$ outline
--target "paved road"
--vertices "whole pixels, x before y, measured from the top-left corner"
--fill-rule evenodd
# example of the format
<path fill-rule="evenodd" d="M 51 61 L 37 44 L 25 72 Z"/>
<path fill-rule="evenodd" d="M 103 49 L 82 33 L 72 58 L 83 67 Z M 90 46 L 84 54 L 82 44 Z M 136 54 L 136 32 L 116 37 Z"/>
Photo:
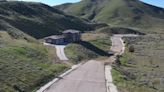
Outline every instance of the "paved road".
<path fill-rule="evenodd" d="M 104 69 L 104 63 L 92 60 L 90 61 L 89 61 L 80 67 L 79 68 L 68 75 L 67 75 L 62 79 L 58 82 L 54 84 L 48 89 L 44 92 L 106 92 L 105 77 L 104 72 L 105 74 Z"/>
<path fill-rule="evenodd" d="M 111 50 L 117 53 L 116 54 L 116 55 L 120 55 L 124 53 L 125 47 L 125 45 L 122 39 L 122 37 L 136 37 L 139 35 L 129 34 L 118 34 L 116 35 L 115 35 L 111 37 L 112 45 Z"/>
<path fill-rule="evenodd" d="M 66 56 L 64 50 L 64 48 L 67 46 L 63 45 L 56 45 L 47 43 L 43 43 L 43 44 L 48 46 L 52 46 L 56 48 L 56 53 L 59 59 L 65 61 L 69 60 Z"/>
<path fill-rule="evenodd" d="M 121 35 L 115 35 L 111 37 L 112 44 L 111 49 L 113 52 L 116 52 L 116 55 L 121 54 L 124 52 L 125 48 L 125 46 L 122 39 L 123 36 Z"/>
<path fill-rule="evenodd" d="M 43 92 L 118 92 L 117 89 L 117 87 L 113 84 L 112 79 L 111 71 L 112 67 L 110 65 L 106 66 L 104 66 L 104 64 L 105 63 L 93 60 L 92 60 L 90 61 L 89 61 L 69 74 L 65 76 L 59 81 L 55 83 L 51 86 L 45 91 Z M 112 44 L 111 50 L 117 53 L 115 54 L 117 55 L 121 54 L 123 53 L 125 48 L 124 45 L 122 38 L 124 36 L 132 36 L 130 35 L 114 35 L 112 38 L 111 36 Z M 67 59 L 64 55 L 64 47 L 58 46 L 56 46 L 58 55 L 60 57 L 65 57 L 60 59 Z M 115 60 L 115 56 L 114 56 L 112 57 L 111 57 L 106 61 L 111 62 L 112 62 Z"/>
<path fill-rule="evenodd" d="M 57 52 L 57 56 L 58 56 L 60 60 L 67 61 L 68 59 L 66 56 L 64 51 L 65 45 L 55 45 L 56 51 Z"/>

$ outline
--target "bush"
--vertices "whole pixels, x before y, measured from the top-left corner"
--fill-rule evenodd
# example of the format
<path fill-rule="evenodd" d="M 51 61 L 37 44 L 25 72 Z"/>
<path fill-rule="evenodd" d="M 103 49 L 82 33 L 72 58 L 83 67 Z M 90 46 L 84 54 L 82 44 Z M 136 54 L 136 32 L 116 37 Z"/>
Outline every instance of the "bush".
<path fill-rule="evenodd" d="M 129 52 L 134 52 L 135 50 L 133 45 L 129 46 Z"/>

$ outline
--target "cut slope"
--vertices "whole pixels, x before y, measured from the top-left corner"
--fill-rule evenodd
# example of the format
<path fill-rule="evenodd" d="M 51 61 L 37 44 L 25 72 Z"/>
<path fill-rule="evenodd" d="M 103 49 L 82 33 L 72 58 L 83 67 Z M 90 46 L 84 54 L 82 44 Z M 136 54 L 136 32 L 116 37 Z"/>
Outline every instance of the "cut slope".
<path fill-rule="evenodd" d="M 60 9 L 67 13 L 85 18 L 92 20 L 92 21 L 103 22 L 115 25 L 132 27 L 136 27 L 149 29 L 154 28 L 154 29 L 163 30 L 164 18 L 164 10 L 163 8 L 159 8 L 151 5 L 146 4 L 138 0 L 82 0 L 81 2 L 65 6 L 65 3 L 64 5 L 56 6 L 54 7 Z M 65 7 L 67 8 L 64 8 Z"/>

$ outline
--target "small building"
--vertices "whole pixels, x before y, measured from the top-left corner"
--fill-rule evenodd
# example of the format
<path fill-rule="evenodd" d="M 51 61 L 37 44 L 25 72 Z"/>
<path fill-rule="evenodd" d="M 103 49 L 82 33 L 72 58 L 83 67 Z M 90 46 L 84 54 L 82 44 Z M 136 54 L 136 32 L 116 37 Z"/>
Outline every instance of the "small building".
<path fill-rule="evenodd" d="M 77 42 L 81 40 L 81 32 L 77 30 L 75 30 L 69 29 L 71 30 L 67 30 L 63 32 L 63 36 L 65 37 L 65 41 L 70 42 Z"/>
<path fill-rule="evenodd" d="M 58 45 L 66 43 L 65 42 L 65 37 L 61 35 L 53 35 L 55 36 L 51 36 L 44 38 L 44 39 L 46 43 L 54 44 Z"/>

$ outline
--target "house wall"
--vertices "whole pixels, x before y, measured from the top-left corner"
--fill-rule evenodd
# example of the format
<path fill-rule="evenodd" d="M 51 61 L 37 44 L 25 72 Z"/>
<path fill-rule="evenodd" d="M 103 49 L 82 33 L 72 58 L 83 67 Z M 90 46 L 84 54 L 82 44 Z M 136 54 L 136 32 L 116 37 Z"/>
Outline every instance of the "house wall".
<path fill-rule="evenodd" d="M 54 44 L 64 44 L 65 40 L 64 42 L 64 38 L 56 39 L 46 38 L 48 39 L 45 39 L 46 44 L 47 43 Z"/>
<path fill-rule="evenodd" d="M 79 33 L 67 33 L 62 35 L 64 35 L 65 36 L 65 40 L 68 42 L 76 42 L 81 40 L 81 34 Z"/>

